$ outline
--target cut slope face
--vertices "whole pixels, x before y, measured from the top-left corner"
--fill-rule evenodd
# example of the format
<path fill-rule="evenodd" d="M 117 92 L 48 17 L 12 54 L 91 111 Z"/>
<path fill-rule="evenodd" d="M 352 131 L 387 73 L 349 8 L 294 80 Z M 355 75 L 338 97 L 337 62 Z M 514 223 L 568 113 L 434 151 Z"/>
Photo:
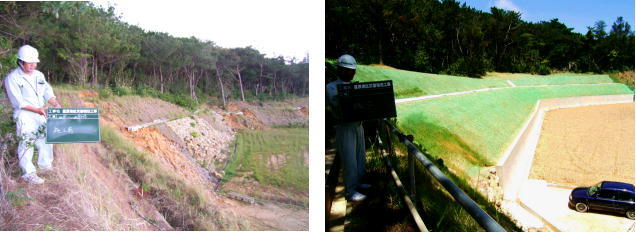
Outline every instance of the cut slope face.
<path fill-rule="evenodd" d="M 634 106 L 632 102 L 627 104 L 619 104 L 562 109 L 549 111 L 546 115 L 543 125 L 530 176 L 531 179 L 545 180 L 549 183 L 570 186 L 589 186 L 604 180 L 634 183 Z"/>
<path fill-rule="evenodd" d="M 195 114 L 169 103 L 156 99 L 134 96 L 115 97 L 101 100 L 95 92 L 85 91 L 55 90 L 64 107 L 96 107 L 100 109 L 102 129 L 102 143 L 55 145 L 54 171 L 43 175 L 47 182 L 40 186 L 18 182 L 19 170 L 14 161 L 8 161 L 9 166 L 0 168 L 0 193 L 10 195 L 0 195 L 0 230 L 7 230 L 308 230 L 308 211 L 304 208 L 289 208 L 276 203 L 262 202 L 252 205 L 228 198 L 215 192 L 221 178 L 225 163 L 231 154 L 229 149 L 235 133 L 224 119 L 223 112 L 215 108 L 207 108 Z M 146 128 L 133 132 L 126 130 L 129 126 L 152 122 L 160 119 L 176 119 L 175 121 Z M 3 143 L 16 144 L 3 139 Z M 8 150 L 15 152 L 14 146 Z"/>

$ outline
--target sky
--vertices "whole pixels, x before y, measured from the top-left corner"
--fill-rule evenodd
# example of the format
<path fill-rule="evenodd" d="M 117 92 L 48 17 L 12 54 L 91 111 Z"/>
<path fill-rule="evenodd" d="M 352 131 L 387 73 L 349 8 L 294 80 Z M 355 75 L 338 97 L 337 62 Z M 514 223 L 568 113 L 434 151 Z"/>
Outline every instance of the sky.
<path fill-rule="evenodd" d="M 596 21 L 601 20 L 605 21 L 607 26 L 606 31 L 610 30 L 617 17 L 621 16 L 630 24 L 632 32 L 634 29 L 634 0 L 531 0 L 456 0 L 459 2 L 464 3 L 478 10 L 489 12 L 492 6 L 508 10 L 513 10 L 522 13 L 521 19 L 532 22 L 547 21 L 556 18 L 574 31 L 585 34 L 588 26 L 593 26 Z"/>
<path fill-rule="evenodd" d="M 254 1 L 241 0 L 213 1 L 194 1 L 190 0 L 170 1 L 126 1 L 100 0 L 92 2 L 99 6 L 113 6 L 117 15 L 122 16 L 121 20 L 149 31 L 165 32 L 176 37 L 188 37 L 193 36 L 203 40 L 213 41 L 216 45 L 226 48 L 230 48 L 251 46 L 269 57 L 283 56 L 287 59 L 295 56 L 298 62 L 309 53 L 310 42 L 313 28 L 307 26 L 307 20 L 311 20 L 308 13 L 312 7 L 311 0 L 298 0 Z"/>

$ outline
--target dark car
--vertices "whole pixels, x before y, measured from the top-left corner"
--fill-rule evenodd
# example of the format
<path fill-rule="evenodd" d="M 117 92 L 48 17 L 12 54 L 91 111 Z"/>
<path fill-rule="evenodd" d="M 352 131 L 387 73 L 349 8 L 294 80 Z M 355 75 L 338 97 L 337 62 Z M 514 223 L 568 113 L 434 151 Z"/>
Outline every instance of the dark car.
<path fill-rule="evenodd" d="M 620 182 L 604 181 L 590 187 L 579 187 L 572 190 L 569 200 L 569 206 L 574 208 L 577 212 L 586 212 L 589 210 L 597 210 L 616 213 L 626 216 L 631 219 L 634 219 L 634 202 L 635 196 L 634 189 L 634 185 Z"/>

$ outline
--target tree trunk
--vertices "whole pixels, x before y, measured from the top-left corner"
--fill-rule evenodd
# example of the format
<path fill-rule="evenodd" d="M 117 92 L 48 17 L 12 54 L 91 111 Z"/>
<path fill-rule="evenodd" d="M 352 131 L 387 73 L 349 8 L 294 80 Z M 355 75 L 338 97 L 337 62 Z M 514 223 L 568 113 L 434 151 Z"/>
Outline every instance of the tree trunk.
<path fill-rule="evenodd" d="M 96 56 L 93 56 L 93 60 L 92 79 L 91 86 L 92 88 L 96 88 L 98 84 L 97 69 L 97 65 Z"/>
<path fill-rule="evenodd" d="M 160 90 L 162 94 L 164 91 L 164 80 L 163 78 L 161 64 L 159 67 L 160 84 Z"/>
<path fill-rule="evenodd" d="M 226 96 L 225 96 L 223 83 L 221 77 L 221 73 L 220 75 L 219 70 L 217 67 L 216 71 L 216 75 L 218 79 L 221 90 L 221 92 L 223 103 L 224 108 L 226 105 Z"/>
<path fill-rule="evenodd" d="M 273 92 L 275 95 L 276 89 L 276 73 L 275 71 L 272 79 L 272 88 L 270 90 L 270 96 L 271 96 Z"/>
<path fill-rule="evenodd" d="M 195 76 L 195 72 L 194 68 L 189 71 L 186 68 L 186 75 L 188 78 L 188 84 L 190 91 L 191 98 L 196 101 L 197 101 L 197 98 L 195 90 L 196 85 Z"/>
<path fill-rule="evenodd" d="M 258 82 L 255 93 L 256 93 L 256 97 L 257 95 L 258 97 L 259 89 L 261 86 L 262 85 L 261 82 L 263 74 L 263 66 L 262 62 L 258 65 L 260 65 L 260 72 Z"/>
<path fill-rule="evenodd" d="M 240 72 L 239 65 L 237 65 L 236 68 L 236 70 L 239 82 L 240 88 L 241 93 L 242 101 L 245 101 L 244 92 L 242 81 L 242 78 Z"/>

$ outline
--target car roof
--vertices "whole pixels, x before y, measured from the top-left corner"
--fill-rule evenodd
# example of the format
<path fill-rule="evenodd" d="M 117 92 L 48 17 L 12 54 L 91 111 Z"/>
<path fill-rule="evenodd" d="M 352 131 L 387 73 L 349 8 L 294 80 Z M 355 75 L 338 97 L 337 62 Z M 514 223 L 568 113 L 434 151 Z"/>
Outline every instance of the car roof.
<path fill-rule="evenodd" d="M 634 185 L 626 183 L 610 181 L 604 181 L 601 187 L 603 189 L 608 189 L 623 190 L 627 190 L 633 192 L 634 192 Z"/>

